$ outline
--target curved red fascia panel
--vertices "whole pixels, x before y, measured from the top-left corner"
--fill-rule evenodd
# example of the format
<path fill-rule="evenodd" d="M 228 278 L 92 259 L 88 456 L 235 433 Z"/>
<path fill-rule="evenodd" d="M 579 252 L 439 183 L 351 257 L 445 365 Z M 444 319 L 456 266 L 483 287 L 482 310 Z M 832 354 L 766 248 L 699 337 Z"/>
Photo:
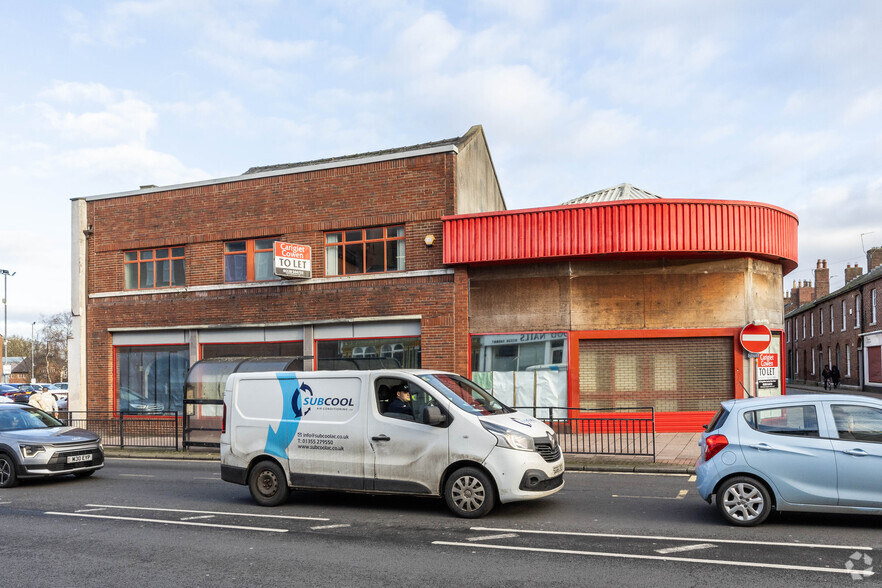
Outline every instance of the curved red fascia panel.
<path fill-rule="evenodd" d="M 616 256 L 644 258 L 700 256 L 715 257 L 754 257 L 782 264 L 784 276 L 798 266 L 797 241 L 798 217 L 792 212 L 767 204 L 739 201 L 670 199 L 634 200 L 448 216 L 442 218 L 444 225 L 443 256 L 445 264 L 485 264 L 541 260 L 582 259 L 598 256 Z"/>

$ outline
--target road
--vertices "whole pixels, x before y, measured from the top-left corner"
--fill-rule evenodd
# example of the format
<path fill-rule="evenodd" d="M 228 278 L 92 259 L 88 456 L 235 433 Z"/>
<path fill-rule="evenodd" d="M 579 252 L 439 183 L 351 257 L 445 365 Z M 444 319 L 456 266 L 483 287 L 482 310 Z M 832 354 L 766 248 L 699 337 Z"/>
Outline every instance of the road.
<path fill-rule="evenodd" d="M 8 586 L 274 586 L 615 586 L 780 586 L 855 585 L 851 571 L 868 571 L 873 557 L 882 573 L 882 517 L 787 514 L 754 529 L 737 529 L 724 525 L 714 509 L 699 499 L 689 476 L 568 472 L 564 491 L 540 501 L 503 505 L 483 520 L 467 520 L 451 517 L 441 500 L 312 492 L 296 492 L 286 505 L 269 510 L 252 504 L 247 488 L 220 481 L 217 463 L 120 459 L 108 459 L 106 467 L 90 479 L 68 478 L 32 482 L 0 492 L 0 537 L 3 573 Z M 859 576 L 861 585 L 882 585 L 881 574 Z"/>

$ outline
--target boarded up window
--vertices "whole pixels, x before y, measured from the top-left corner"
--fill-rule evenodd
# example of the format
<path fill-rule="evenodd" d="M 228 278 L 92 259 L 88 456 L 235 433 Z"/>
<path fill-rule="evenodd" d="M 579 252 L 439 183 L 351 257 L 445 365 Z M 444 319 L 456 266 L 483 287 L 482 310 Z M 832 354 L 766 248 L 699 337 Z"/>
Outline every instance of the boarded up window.
<path fill-rule="evenodd" d="M 684 411 L 708 411 L 718 409 L 720 401 L 734 398 L 733 339 L 726 337 L 703 337 L 699 338 L 671 338 L 583 340 L 579 342 L 580 364 L 580 407 L 585 408 L 608 408 L 632 406 L 651 406 L 661 412 Z"/>

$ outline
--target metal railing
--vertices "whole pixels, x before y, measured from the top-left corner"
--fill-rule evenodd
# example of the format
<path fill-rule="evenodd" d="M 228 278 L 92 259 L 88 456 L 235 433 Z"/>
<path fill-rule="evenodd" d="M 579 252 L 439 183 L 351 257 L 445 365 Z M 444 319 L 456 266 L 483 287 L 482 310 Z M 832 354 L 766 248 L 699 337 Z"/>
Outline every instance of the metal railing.
<path fill-rule="evenodd" d="M 166 411 L 134 414 L 124 412 L 102 411 L 61 411 L 57 413 L 57 418 L 69 426 L 87 429 L 100 435 L 105 446 L 125 448 L 169 448 L 177 450 L 180 446 L 180 413 L 176 411 Z"/>
<path fill-rule="evenodd" d="M 557 433 L 560 446 L 563 453 L 582 454 L 636 456 L 649 456 L 654 463 L 656 457 L 654 407 L 644 407 L 583 409 L 576 407 L 513 407 L 522 412 L 527 413 L 546 423 Z"/>

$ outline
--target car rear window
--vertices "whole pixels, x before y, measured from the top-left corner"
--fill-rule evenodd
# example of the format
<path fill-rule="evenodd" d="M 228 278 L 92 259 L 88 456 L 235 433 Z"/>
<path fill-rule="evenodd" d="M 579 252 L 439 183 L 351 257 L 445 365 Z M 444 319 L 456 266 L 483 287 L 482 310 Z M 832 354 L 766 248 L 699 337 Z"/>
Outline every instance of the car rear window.
<path fill-rule="evenodd" d="M 729 415 L 729 411 L 722 407 L 721 407 L 714 416 L 706 428 L 707 431 L 713 431 L 718 429 L 722 427 L 725 423 Z"/>
<path fill-rule="evenodd" d="M 760 432 L 772 434 L 811 437 L 819 437 L 819 432 L 816 408 L 812 405 L 799 405 L 765 409 L 745 412 L 744 419 L 751 428 Z"/>

